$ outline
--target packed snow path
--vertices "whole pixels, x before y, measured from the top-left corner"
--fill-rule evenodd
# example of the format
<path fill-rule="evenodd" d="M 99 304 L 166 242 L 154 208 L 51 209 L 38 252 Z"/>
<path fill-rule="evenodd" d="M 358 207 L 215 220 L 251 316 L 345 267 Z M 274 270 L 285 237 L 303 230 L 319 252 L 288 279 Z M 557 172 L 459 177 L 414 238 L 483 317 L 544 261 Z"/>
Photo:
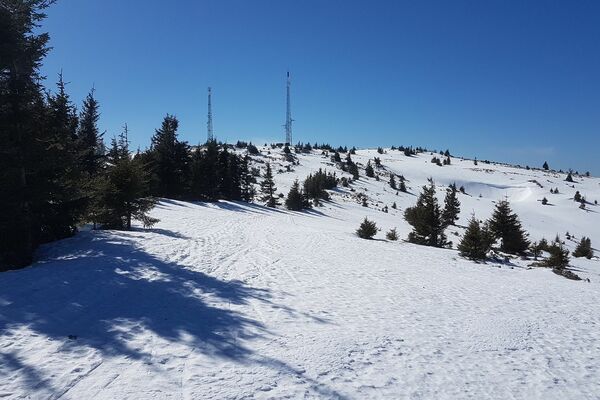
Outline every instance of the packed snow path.
<path fill-rule="evenodd" d="M 127 232 L 87 232 L 45 247 L 40 255 L 42 261 L 28 269 L 0 274 L 0 398 L 98 399 L 387 398 L 497 398 L 592 399 L 600 397 L 600 269 L 597 261 L 581 262 L 580 273 L 592 282 L 573 282 L 544 269 L 526 269 L 518 265 L 476 264 L 459 258 L 454 250 L 432 249 L 399 242 L 359 240 L 353 233 L 366 211 L 362 207 L 331 205 L 304 213 L 267 209 L 261 206 L 227 202 L 209 204 L 162 201 L 154 213 L 161 221 L 156 229 Z"/>

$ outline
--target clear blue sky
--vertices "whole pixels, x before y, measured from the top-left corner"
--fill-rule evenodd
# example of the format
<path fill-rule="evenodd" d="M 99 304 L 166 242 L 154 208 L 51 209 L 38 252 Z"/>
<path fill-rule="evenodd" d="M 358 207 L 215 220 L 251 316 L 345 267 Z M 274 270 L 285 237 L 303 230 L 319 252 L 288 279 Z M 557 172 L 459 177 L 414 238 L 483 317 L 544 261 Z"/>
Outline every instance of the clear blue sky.
<path fill-rule="evenodd" d="M 288 67 L 293 77 L 292 96 L 295 141 L 325 142 L 358 147 L 410 144 L 445 149 L 465 156 L 536 165 L 546 160 L 555 168 L 570 168 L 600 174 L 600 14 L 600 1 L 444 1 L 370 1 L 212 0 L 208 1 L 110 0 L 59 0 L 50 10 L 43 29 L 50 33 L 53 48 L 42 69 L 51 82 L 62 68 L 74 101 L 79 103 L 93 84 L 102 108 L 101 126 L 110 138 L 127 121 L 134 147 L 145 147 L 166 113 L 175 114 L 180 120 L 181 138 L 193 144 L 206 140 L 206 87 L 212 85 L 215 135 L 221 140 L 283 141 L 285 112 L 285 75 Z"/>

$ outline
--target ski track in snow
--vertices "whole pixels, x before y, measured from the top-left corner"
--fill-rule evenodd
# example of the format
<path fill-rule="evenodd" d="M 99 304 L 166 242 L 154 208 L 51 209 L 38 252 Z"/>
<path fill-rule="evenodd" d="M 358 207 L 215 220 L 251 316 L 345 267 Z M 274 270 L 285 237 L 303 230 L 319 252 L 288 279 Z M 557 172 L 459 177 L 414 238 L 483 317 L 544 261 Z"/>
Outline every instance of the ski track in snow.
<path fill-rule="evenodd" d="M 361 179 L 354 187 L 382 205 L 397 201 L 399 208 L 387 214 L 359 205 L 348 190 L 334 191 L 333 202 L 305 214 L 234 202 L 194 203 L 163 200 L 153 212 L 161 221 L 155 229 L 126 232 L 89 232 L 43 247 L 37 264 L 27 269 L 0 274 L 0 399 L 152 399 L 407 398 L 600 399 L 600 263 L 596 260 L 572 260 L 579 273 L 592 282 L 572 282 L 544 269 L 526 269 L 527 262 L 515 259 L 512 265 L 476 264 L 459 258 L 455 250 L 432 249 L 401 242 L 360 240 L 352 233 L 366 214 L 386 230 L 396 225 L 402 238 L 409 231 L 400 211 L 414 203 L 413 195 L 398 196 L 381 181 Z M 496 166 L 430 167 L 426 155 L 409 159 L 388 154 L 380 156 L 386 169 L 405 174 L 414 193 L 431 174 L 442 185 L 461 180 L 471 195 L 459 197 L 464 206 L 459 224 L 465 225 L 470 209 L 486 219 L 498 197 L 508 194 L 527 227 L 537 240 L 542 233 L 549 239 L 568 228 L 576 235 L 589 235 L 596 244 L 600 237 L 597 212 L 587 214 L 572 205 L 566 184 L 550 174 Z M 295 172 L 277 175 L 279 190 L 285 192 L 294 179 L 320 167 L 327 160 L 317 155 L 301 157 Z M 536 201 L 541 190 L 519 175 L 526 173 L 566 193 L 551 199 L 560 206 L 550 211 Z M 584 195 L 600 195 L 597 179 L 587 179 Z M 363 150 L 354 159 L 363 163 L 377 153 Z"/>

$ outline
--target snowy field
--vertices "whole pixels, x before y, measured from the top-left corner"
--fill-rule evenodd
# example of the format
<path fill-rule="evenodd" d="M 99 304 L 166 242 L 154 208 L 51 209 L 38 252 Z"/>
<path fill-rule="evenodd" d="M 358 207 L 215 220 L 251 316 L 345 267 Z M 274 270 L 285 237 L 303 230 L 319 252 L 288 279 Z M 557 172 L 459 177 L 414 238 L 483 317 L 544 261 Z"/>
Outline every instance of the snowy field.
<path fill-rule="evenodd" d="M 0 274 L 0 398 L 15 399 L 277 399 L 282 398 L 401 399 L 600 399 L 600 260 L 571 259 L 572 269 L 585 280 L 571 281 L 542 268 L 529 268 L 530 260 L 478 264 L 460 258 L 455 249 L 436 249 L 385 240 L 385 231 L 396 226 L 402 239 L 411 231 L 401 214 L 412 204 L 429 176 L 434 178 L 442 201 L 448 183 L 465 187 L 458 226 L 446 230 L 455 247 L 471 214 L 487 220 L 496 202 L 507 196 L 533 241 L 571 233 L 576 241 L 565 241 L 571 251 L 582 236 L 590 236 L 593 245 L 600 243 L 600 207 L 593 204 L 600 196 L 600 178 L 575 177 L 574 185 L 564 181 L 566 175 L 452 158 L 451 166 L 432 165 L 429 152 L 412 158 L 388 149 L 386 155 L 363 149 L 352 159 L 364 165 L 372 156 L 382 158 L 381 180 L 362 178 L 355 184 L 332 192 L 332 202 L 304 213 L 234 202 L 196 203 L 163 200 L 152 213 L 162 221 L 153 229 L 128 232 L 105 231 L 87 232 L 41 248 L 37 263 L 29 268 Z M 254 157 L 256 167 L 268 159 L 273 163 L 279 192 L 287 193 L 292 181 L 322 167 L 335 172 L 335 166 L 318 152 L 297 156 L 300 163 L 287 172 L 280 150 Z M 383 228 L 373 241 L 359 239 L 353 234 L 365 215 Z M 397 193 L 388 186 L 389 172 L 405 175 L 409 193 Z M 577 189 L 590 203 L 584 211 L 572 199 Z M 362 207 L 356 194 L 367 194 L 370 207 Z M 550 194 L 550 188 L 558 188 L 561 194 Z M 545 207 L 540 201 L 545 196 L 550 202 Z"/>

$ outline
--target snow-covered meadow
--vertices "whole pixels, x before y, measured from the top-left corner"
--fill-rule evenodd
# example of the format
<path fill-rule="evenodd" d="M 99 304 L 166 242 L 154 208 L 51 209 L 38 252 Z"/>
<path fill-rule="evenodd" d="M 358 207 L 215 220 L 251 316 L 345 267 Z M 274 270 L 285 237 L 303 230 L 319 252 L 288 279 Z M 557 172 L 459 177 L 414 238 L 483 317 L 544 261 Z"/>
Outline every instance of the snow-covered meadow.
<path fill-rule="evenodd" d="M 446 230 L 455 247 L 471 214 L 487 220 L 496 202 L 507 196 L 532 240 L 572 234 L 566 245 L 571 251 L 582 236 L 589 236 L 595 246 L 600 240 L 600 184 L 600 179 L 576 176 L 574 184 L 565 182 L 564 174 L 452 158 L 452 165 L 441 167 L 432 164 L 429 152 L 411 158 L 389 148 L 383 155 L 374 150 L 360 150 L 352 158 L 363 165 L 375 156 L 381 157 L 380 181 L 363 177 L 349 188 L 336 188 L 329 203 L 302 213 L 236 202 L 198 203 L 162 200 L 152 214 L 161 220 L 155 228 L 128 232 L 90 231 L 43 247 L 33 267 L 0 274 L 0 398 L 96 399 L 391 398 L 600 399 L 600 259 L 571 259 L 572 269 L 585 280 L 571 281 L 542 268 L 529 268 L 530 260 L 476 263 L 460 258 L 455 249 L 438 249 L 385 240 L 385 232 L 395 226 L 403 239 L 411 229 L 402 216 L 404 209 L 414 204 L 421 187 L 432 177 L 438 187 L 440 201 L 451 182 L 464 187 L 459 224 Z M 345 176 L 321 151 L 296 156 L 300 165 L 288 165 L 279 149 L 262 148 L 253 165 L 273 164 L 278 192 L 286 193 L 293 182 L 320 168 Z M 373 241 L 359 239 L 354 232 L 365 215 L 382 229 Z M 387 185 L 390 171 L 407 178 L 408 193 L 397 193 Z M 577 189 L 590 203 L 584 211 L 572 199 Z M 356 194 L 366 194 L 370 207 L 363 207 Z M 550 194 L 550 188 L 559 188 L 559 194 Z"/>

